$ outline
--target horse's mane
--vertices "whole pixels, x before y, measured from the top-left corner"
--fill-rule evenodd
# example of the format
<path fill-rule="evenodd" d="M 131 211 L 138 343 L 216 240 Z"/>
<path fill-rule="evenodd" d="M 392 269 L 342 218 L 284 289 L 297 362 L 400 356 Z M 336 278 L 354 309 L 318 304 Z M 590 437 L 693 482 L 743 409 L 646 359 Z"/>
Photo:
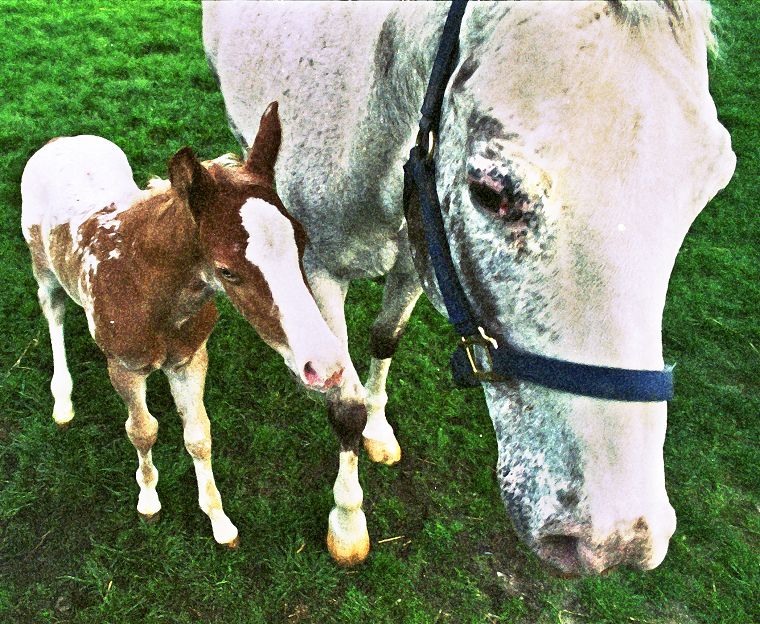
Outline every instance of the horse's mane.
<path fill-rule="evenodd" d="M 713 23 L 712 9 L 708 1 L 670 0 L 658 0 L 653 2 L 632 0 L 609 0 L 610 5 L 617 16 L 631 28 L 640 30 L 645 36 L 653 31 L 670 30 L 679 42 L 688 46 L 693 45 L 695 37 L 701 37 L 711 53 L 717 53 L 717 41 L 712 29 Z"/>

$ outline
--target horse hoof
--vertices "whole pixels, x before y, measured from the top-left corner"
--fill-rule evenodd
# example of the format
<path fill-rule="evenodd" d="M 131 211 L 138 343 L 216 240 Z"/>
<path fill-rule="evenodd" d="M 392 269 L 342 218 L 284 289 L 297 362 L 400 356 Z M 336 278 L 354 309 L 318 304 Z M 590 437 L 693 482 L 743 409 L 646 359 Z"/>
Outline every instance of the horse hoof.
<path fill-rule="evenodd" d="M 333 530 L 334 520 L 332 517 L 328 527 L 327 542 L 328 551 L 335 562 L 342 567 L 350 567 L 358 565 L 364 562 L 369 554 L 370 546 L 369 536 L 364 521 L 362 520 L 363 527 L 355 527 L 355 532 L 359 535 L 351 535 L 341 530 L 339 525 L 335 524 L 335 530 Z"/>
<path fill-rule="evenodd" d="M 370 460 L 376 463 L 381 463 L 387 465 L 393 465 L 399 462 L 401 458 L 401 449 L 395 439 L 391 442 L 383 441 L 364 437 L 363 444 Z"/>
<path fill-rule="evenodd" d="M 143 520 L 146 524 L 153 524 L 159 521 L 161 513 L 160 510 L 155 513 L 151 514 L 145 514 L 138 512 L 139 515 Z"/>
<path fill-rule="evenodd" d="M 240 544 L 240 537 L 238 534 L 234 539 L 229 542 L 225 544 L 229 550 L 237 550 Z"/>
<path fill-rule="evenodd" d="M 67 421 L 65 422 L 57 422 L 55 423 L 57 428 L 57 430 L 62 432 L 68 430 L 70 427 L 71 421 Z"/>

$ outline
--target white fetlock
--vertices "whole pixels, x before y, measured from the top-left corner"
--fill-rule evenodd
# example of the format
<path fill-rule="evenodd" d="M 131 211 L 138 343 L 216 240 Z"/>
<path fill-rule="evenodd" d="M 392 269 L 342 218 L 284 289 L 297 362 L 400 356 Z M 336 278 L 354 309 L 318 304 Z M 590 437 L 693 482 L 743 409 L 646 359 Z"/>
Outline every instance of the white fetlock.
<path fill-rule="evenodd" d="M 60 400 L 55 402 L 53 413 L 53 421 L 60 427 L 68 425 L 74 417 L 74 412 L 72 402 L 69 400 Z"/>
<path fill-rule="evenodd" d="M 366 386 L 367 397 L 366 401 L 367 411 L 367 422 L 363 432 L 363 445 L 368 454 L 371 461 L 388 465 L 396 464 L 401 458 L 401 450 L 393 431 L 385 416 L 385 408 L 388 398 L 385 388 L 388 371 L 391 363 L 391 358 L 383 359 L 372 358 Z"/>
<path fill-rule="evenodd" d="M 367 557 L 370 547 L 365 515 L 361 508 L 363 499 L 363 494 L 358 479 L 358 456 L 352 451 L 340 451 L 339 471 L 333 489 L 335 506 L 329 514 L 327 542 L 328 550 L 335 561 L 341 566 L 352 566 L 363 562 Z"/>
<path fill-rule="evenodd" d="M 231 548 L 236 548 L 240 543 L 238 530 L 224 513 L 212 520 L 212 529 L 215 541 L 220 544 L 229 546 Z"/>
<path fill-rule="evenodd" d="M 367 423 L 363 431 L 363 444 L 371 461 L 388 465 L 392 465 L 401 460 L 401 450 L 394 433 L 393 429 L 388 423 L 384 414 L 384 402 L 368 402 L 368 416 Z"/>
<path fill-rule="evenodd" d="M 341 566 L 353 566 L 361 563 L 367 558 L 370 548 L 370 544 L 364 512 L 360 509 L 347 512 L 338 508 L 333 508 L 329 516 L 327 542 L 328 549 L 333 559 Z"/>

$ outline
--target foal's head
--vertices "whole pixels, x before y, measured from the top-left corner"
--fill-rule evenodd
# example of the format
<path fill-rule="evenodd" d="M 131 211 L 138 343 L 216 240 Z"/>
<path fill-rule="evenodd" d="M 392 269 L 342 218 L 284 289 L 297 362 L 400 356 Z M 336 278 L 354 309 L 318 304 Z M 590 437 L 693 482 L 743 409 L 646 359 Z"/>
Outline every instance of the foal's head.
<path fill-rule="evenodd" d="M 169 165 L 171 187 L 181 200 L 186 202 L 197 224 L 201 249 L 207 265 L 207 279 L 217 290 L 224 290 L 235 306 L 253 326 L 265 342 L 280 353 L 291 370 L 308 386 L 318 389 L 326 389 L 339 383 L 347 356 L 321 316 L 304 278 L 302 262 L 307 237 L 302 225 L 288 214 L 274 188 L 274 167 L 281 141 L 281 129 L 277 105 L 275 101 L 267 109 L 261 119 L 257 136 L 245 162 L 238 167 L 225 167 L 212 163 L 208 169 L 201 165 L 189 148 L 183 148 L 171 158 Z"/>

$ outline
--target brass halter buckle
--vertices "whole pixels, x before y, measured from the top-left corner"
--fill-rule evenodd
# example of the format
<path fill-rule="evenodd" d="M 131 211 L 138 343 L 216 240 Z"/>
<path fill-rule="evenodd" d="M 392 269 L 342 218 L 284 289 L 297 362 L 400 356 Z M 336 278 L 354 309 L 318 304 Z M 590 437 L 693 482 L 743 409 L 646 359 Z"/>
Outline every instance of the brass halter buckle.
<path fill-rule="evenodd" d="M 424 151 L 423 158 L 429 162 L 433 160 L 435 150 L 437 143 L 437 138 L 436 134 L 431 128 L 426 135 L 421 128 L 417 136 L 415 144 L 420 150 Z"/>
<path fill-rule="evenodd" d="M 498 375 L 493 372 L 493 362 L 491 354 L 488 348 L 489 345 L 498 350 L 498 345 L 495 339 L 487 335 L 482 327 L 478 327 L 479 335 L 477 334 L 461 338 L 462 344 L 469 361 L 473 374 L 476 379 L 484 381 L 498 381 Z M 485 358 L 487 363 L 485 368 L 479 368 L 475 358 L 474 346 L 482 347 Z"/>

